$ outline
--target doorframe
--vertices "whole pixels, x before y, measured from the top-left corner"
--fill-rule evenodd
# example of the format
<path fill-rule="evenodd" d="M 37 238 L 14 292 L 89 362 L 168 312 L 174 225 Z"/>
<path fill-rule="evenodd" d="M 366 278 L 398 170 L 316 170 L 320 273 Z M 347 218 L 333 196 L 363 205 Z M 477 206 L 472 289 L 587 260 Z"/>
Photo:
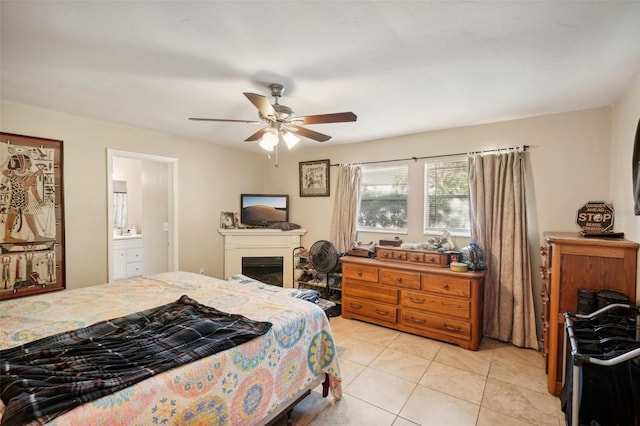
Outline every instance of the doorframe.
<path fill-rule="evenodd" d="M 117 157 L 163 163 L 167 164 L 168 168 L 168 207 L 167 205 L 169 227 L 168 232 L 168 271 L 178 271 L 178 177 L 178 160 L 175 158 L 125 151 L 111 149 L 107 149 L 107 226 L 108 282 L 113 282 L 113 266 L 114 262 L 113 255 L 113 204 L 112 200 L 113 184 L 113 158 Z"/>

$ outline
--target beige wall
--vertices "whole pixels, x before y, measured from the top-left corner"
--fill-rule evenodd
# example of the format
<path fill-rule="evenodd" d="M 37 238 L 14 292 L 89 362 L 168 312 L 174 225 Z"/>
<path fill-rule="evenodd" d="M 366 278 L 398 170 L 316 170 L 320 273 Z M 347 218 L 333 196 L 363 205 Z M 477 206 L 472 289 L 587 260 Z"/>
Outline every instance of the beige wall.
<path fill-rule="evenodd" d="M 610 188 L 611 198 L 615 207 L 615 225 L 616 229 L 625 233 L 625 237 L 636 242 L 640 242 L 640 216 L 635 216 L 633 206 L 632 165 L 633 148 L 636 131 L 640 117 L 640 72 L 633 79 L 631 83 L 612 109 L 612 146 Z M 637 300 L 640 304 L 640 272 L 637 281 Z"/>
<path fill-rule="evenodd" d="M 299 197 L 298 162 L 330 158 L 332 164 L 430 156 L 526 145 L 532 146 L 528 170 L 528 194 L 532 266 L 536 296 L 540 285 L 537 269 L 540 263 L 538 249 L 543 231 L 579 231 L 575 222 L 576 209 L 588 200 L 612 201 L 616 210 L 616 230 L 624 231 L 630 239 L 640 240 L 638 220 L 631 212 L 630 167 L 634 120 L 638 118 L 638 95 L 640 84 L 637 77 L 615 108 L 603 108 L 403 136 L 357 144 L 341 145 L 337 134 L 334 142 L 300 145 L 290 152 L 281 150 L 278 168 L 264 156 L 200 143 L 176 137 L 34 108 L 9 102 L 2 102 L 2 131 L 65 140 L 65 186 L 67 229 L 67 275 L 70 288 L 106 281 L 106 147 L 179 158 L 180 269 L 194 271 L 203 266 L 209 275 L 222 276 L 222 240 L 217 232 L 219 210 L 237 211 L 239 194 L 245 192 L 289 193 L 291 208 L 290 221 L 309 229 L 301 244 L 308 246 L 320 239 L 329 239 L 333 197 Z M 420 241 L 425 238 L 422 233 L 423 176 L 421 162 L 410 162 L 410 213 L 408 234 L 399 236 L 404 240 Z M 358 240 L 366 242 L 389 236 L 382 234 L 359 234 Z M 335 193 L 336 169 L 332 167 L 331 192 Z"/>
<path fill-rule="evenodd" d="M 406 158 L 449 154 L 526 145 L 532 146 L 527 170 L 530 237 L 530 248 L 535 301 L 539 319 L 541 306 L 539 296 L 542 283 L 538 272 L 541 261 L 539 253 L 543 231 L 560 231 L 579 232 L 575 221 L 576 211 L 585 201 L 594 200 L 612 201 L 609 195 L 610 167 L 610 107 L 582 111 L 418 134 L 357 144 L 342 145 L 327 143 L 318 147 L 281 154 L 280 167 L 267 169 L 275 191 L 291 194 L 291 220 L 310 230 L 302 239 L 302 244 L 308 247 L 319 239 L 329 239 L 333 197 L 299 198 L 298 193 L 298 161 L 330 159 L 332 164 Z M 422 235 L 423 213 L 423 166 L 421 161 L 410 161 L 409 229 L 407 234 L 399 236 L 406 241 L 423 241 L 427 239 Z M 376 241 L 387 234 L 359 233 L 358 240 L 362 242 Z M 332 168 L 332 183 L 331 194 L 335 193 L 337 170 Z M 456 240 L 459 247 L 467 242 Z"/>
<path fill-rule="evenodd" d="M 138 152 L 179 159 L 179 269 L 196 272 L 202 266 L 209 276 L 223 277 L 222 237 L 217 232 L 220 211 L 238 210 L 239 204 L 239 193 L 267 191 L 262 174 L 267 166 L 263 156 L 172 136 L 41 109 L 2 100 L 0 112 L 2 131 L 7 132 L 63 140 L 66 241 L 66 265 L 67 289 L 107 282 L 107 203 L 111 196 L 107 196 L 106 149 Z"/>
<path fill-rule="evenodd" d="M 425 133 L 356 144 L 343 145 L 330 143 L 282 154 L 279 168 L 269 167 L 267 172 L 274 191 L 290 193 L 292 200 L 291 220 L 310 230 L 302 241 L 306 246 L 318 239 L 328 239 L 333 197 L 298 197 L 298 162 L 330 158 L 332 164 L 406 158 L 448 154 L 525 145 L 532 146 L 527 173 L 530 180 L 527 197 L 532 207 L 529 218 L 535 240 L 545 231 L 579 231 L 575 221 L 576 209 L 588 200 L 605 200 L 609 202 L 610 108 L 597 109 Z M 408 234 L 399 236 L 404 240 L 422 241 L 423 181 L 423 166 L 421 161 L 410 161 L 410 205 Z M 357 238 L 363 242 L 380 239 L 385 234 L 360 233 Z M 337 168 L 331 168 L 332 196 L 337 176 Z"/>

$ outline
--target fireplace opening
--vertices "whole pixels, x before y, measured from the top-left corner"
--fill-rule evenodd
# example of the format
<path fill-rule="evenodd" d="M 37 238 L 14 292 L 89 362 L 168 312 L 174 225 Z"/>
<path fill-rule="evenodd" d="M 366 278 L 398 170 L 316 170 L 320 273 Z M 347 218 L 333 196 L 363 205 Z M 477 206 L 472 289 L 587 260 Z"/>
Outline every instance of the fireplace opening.
<path fill-rule="evenodd" d="M 284 258 L 281 256 L 274 256 L 270 257 L 242 257 L 242 274 L 267 284 L 282 287 L 284 282 L 283 277 L 283 264 Z"/>

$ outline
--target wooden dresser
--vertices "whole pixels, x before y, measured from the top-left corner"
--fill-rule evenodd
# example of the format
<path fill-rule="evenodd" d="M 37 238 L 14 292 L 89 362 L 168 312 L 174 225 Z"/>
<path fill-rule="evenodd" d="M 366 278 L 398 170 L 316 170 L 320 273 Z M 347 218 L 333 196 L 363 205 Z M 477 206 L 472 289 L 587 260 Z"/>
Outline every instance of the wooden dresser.
<path fill-rule="evenodd" d="M 426 263 L 409 261 L 406 257 L 398 260 L 381 260 L 348 256 L 342 259 L 342 279 L 343 297 L 342 316 L 349 319 L 353 318 L 400 330 L 456 344 L 466 349 L 477 350 L 482 337 L 483 295 L 484 272 L 452 272 L 447 267 L 433 266 L 437 261 Z"/>
<path fill-rule="evenodd" d="M 548 377 L 548 391 L 555 395 L 560 393 L 564 376 L 563 353 L 565 334 L 563 312 L 578 312 L 578 289 L 587 289 L 597 291 L 605 288 L 624 292 L 633 304 L 636 298 L 636 270 L 638 243 L 623 239 L 582 237 L 579 233 L 546 232 L 544 236 L 546 245 L 541 248 L 542 260 L 541 273 L 544 284 L 542 290 L 545 366 Z"/>

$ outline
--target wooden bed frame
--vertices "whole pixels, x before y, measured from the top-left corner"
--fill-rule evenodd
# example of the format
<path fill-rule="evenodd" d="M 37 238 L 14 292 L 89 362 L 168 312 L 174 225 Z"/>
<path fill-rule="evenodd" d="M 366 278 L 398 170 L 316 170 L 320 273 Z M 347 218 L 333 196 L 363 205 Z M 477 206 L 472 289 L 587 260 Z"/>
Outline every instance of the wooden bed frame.
<path fill-rule="evenodd" d="M 278 413 L 274 413 L 262 420 L 265 422 L 258 423 L 258 426 L 273 426 L 286 415 L 288 426 L 292 426 L 292 421 L 291 417 L 294 407 L 311 393 L 311 391 L 321 384 L 322 386 L 322 395 L 325 399 L 328 395 L 329 389 L 329 377 L 326 373 L 323 380 L 322 376 L 320 376 L 305 389 L 291 399 L 291 403 L 285 405 L 284 409 Z"/>

